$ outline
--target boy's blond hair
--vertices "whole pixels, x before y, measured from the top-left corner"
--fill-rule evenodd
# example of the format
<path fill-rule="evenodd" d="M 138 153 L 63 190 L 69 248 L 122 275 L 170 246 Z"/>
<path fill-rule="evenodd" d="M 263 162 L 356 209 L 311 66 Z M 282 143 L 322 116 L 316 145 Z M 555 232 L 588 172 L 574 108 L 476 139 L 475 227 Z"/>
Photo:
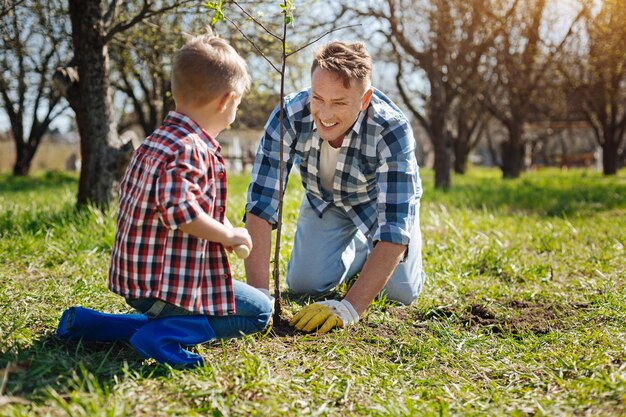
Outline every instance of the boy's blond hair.
<path fill-rule="evenodd" d="M 362 84 L 364 89 L 368 88 L 371 82 L 372 66 L 372 59 L 364 44 L 360 42 L 351 43 L 340 41 L 334 41 L 315 49 L 311 71 L 312 74 L 317 67 L 337 74 L 342 80 L 345 87 L 349 89 L 352 79 Z"/>
<path fill-rule="evenodd" d="M 227 41 L 210 33 L 193 37 L 175 53 L 172 70 L 172 94 L 177 105 L 183 103 L 187 105 L 202 106 L 230 91 L 236 91 L 240 96 L 250 88 L 250 78 L 245 61 Z"/>

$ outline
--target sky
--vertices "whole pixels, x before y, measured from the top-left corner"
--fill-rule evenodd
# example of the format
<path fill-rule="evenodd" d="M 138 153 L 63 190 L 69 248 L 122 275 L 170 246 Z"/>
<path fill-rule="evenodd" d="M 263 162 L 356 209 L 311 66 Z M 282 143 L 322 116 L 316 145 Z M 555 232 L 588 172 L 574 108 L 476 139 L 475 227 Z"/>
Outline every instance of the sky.
<path fill-rule="evenodd" d="M 386 69 L 384 63 L 377 63 L 374 69 L 374 80 L 375 86 L 385 88 L 389 85 L 393 85 L 393 80 L 389 81 L 389 78 L 394 76 L 393 72 Z M 51 128 L 63 131 L 69 130 L 72 124 L 73 114 L 72 110 L 67 110 L 64 114 L 52 122 Z M 550 7 L 555 7 L 561 16 L 565 17 L 572 14 L 572 10 L 575 0 L 555 0 L 550 3 Z M 323 38 L 320 42 L 327 42 L 331 40 L 340 38 L 345 39 L 350 37 L 349 31 L 337 31 Z M 10 127 L 9 120 L 4 111 L 0 109 L 0 131 L 7 131 Z M 328 20 L 321 15 L 328 11 L 328 8 L 319 8 L 314 11 L 320 15 L 320 20 Z M 306 58 L 310 57 L 311 52 L 315 45 L 313 45 L 301 52 Z M 309 79 L 294 84 L 308 85 Z M 567 18 L 561 20 L 565 30 Z M 116 105 L 121 106 L 120 99 L 116 98 Z M 31 120 L 27 120 L 26 126 L 30 126 Z M 323 6 L 325 2 L 316 3 Z M 307 9 L 310 14 L 313 10 Z M 553 36 L 558 30 L 552 32 Z M 296 9 L 296 15 L 300 11 Z M 361 2 L 366 0 L 357 0 Z"/>

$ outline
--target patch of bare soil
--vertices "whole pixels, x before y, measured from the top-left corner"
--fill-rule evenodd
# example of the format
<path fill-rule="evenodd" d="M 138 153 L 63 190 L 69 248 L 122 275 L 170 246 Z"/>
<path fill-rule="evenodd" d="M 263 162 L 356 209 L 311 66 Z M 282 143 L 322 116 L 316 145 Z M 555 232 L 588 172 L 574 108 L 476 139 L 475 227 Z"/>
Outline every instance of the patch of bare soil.
<path fill-rule="evenodd" d="M 271 326 L 270 335 L 277 337 L 293 336 L 301 333 L 293 327 L 289 325 L 292 316 L 291 312 L 283 307 L 280 315 L 274 314 L 272 318 Z"/>
<path fill-rule="evenodd" d="M 564 329 L 568 327 L 568 319 L 585 305 L 565 305 L 561 306 L 549 303 L 536 303 L 520 300 L 511 300 L 504 303 L 486 305 L 472 304 L 464 308 L 454 307 L 443 308 L 427 313 L 428 318 L 457 318 L 465 327 L 480 328 L 487 328 L 496 333 L 518 334 L 531 333 L 541 335 L 557 329 Z"/>

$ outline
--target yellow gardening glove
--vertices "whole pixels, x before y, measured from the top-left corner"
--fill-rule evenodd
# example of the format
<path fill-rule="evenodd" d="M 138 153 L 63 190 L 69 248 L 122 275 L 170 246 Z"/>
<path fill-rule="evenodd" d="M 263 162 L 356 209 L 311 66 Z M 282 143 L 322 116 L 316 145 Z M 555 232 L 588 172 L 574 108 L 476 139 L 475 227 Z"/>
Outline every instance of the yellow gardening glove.
<path fill-rule="evenodd" d="M 310 332 L 316 331 L 321 334 L 326 333 L 336 327 L 343 327 L 354 324 L 359 321 L 359 316 L 351 304 L 346 300 L 339 301 L 333 300 L 327 300 L 308 305 L 297 313 L 290 322 L 290 325 L 301 331 Z"/>

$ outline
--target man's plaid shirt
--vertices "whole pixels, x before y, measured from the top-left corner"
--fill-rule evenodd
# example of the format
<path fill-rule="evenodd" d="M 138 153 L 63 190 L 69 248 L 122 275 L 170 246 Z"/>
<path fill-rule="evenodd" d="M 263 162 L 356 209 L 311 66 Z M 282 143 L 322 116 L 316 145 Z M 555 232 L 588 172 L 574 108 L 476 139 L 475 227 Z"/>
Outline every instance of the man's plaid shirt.
<path fill-rule="evenodd" d="M 410 124 L 399 108 L 380 91 L 375 90 L 368 108 L 359 115 L 356 122 L 343 141 L 337 162 L 332 195 L 328 195 L 322 190 L 319 175 L 321 140 L 317 133 L 310 109 L 311 90 L 307 89 L 286 97 L 284 108 L 284 180 L 294 163 L 299 165 L 306 196 L 320 218 L 330 203 L 345 210 L 360 230 L 375 241 L 384 241 L 407 245 L 416 216 L 422 191 L 418 167 L 415 157 L 415 142 Z M 259 216 L 273 224 L 277 222 L 279 183 L 280 122 L 278 106 L 269 118 L 257 152 L 248 193 L 246 212 Z"/>
<path fill-rule="evenodd" d="M 223 223 L 225 218 L 226 190 L 226 172 L 218 143 L 191 119 L 177 112 L 170 112 L 161 127 L 148 137 L 134 153 L 121 185 L 115 238 L 109 272 L 109 289 L 128 299 L 154 297 L 200 314 L 213 315 L 235 314 L 235 307 L 231 273 L 227 255 L 222 244 L 197 238 L 179 230 L 179 226 L 190 222 L 203 212 Z"/>

